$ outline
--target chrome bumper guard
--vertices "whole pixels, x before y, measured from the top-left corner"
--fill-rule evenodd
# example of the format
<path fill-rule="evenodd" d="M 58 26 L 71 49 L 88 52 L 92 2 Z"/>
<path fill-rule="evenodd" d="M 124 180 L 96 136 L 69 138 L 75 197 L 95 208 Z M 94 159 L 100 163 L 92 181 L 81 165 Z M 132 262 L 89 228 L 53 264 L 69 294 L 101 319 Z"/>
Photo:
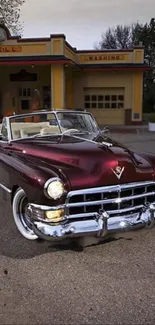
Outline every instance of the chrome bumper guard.
<path fill-rule="evenodd" d="M 153 228 L 155 225 L 155 202 L 150 204 L 143 207 L 140 212 L 130 215 L 110 217 L 108 213 L 102 209 L 98 213 L 94 213 L 94 215 L 91 219 L 87 220 L 81 220 L 77 221 L 71 220 L 67 217 L 65 222 L 60 223 L 56 225 L 51 224 L 42 220 L 35 218 L 33 220 L 33 215 L 32 213 L 31 218 L 33 225 L 33 229 L 36 235 L 44 239 L 49 240 L 62 240 L 68 238 L 92 236 L 102 238 L 112 233 L 116 233 L 132 231 L 140 229 L 149 228 Z M 47 209 L 52 210 L 56 209 L 56 207 L 46 207 L 30 204 L 30 208 L 31 212 L 36 208 L 38 212 L 40 207 L 40 211 L 47 211 Z"/>

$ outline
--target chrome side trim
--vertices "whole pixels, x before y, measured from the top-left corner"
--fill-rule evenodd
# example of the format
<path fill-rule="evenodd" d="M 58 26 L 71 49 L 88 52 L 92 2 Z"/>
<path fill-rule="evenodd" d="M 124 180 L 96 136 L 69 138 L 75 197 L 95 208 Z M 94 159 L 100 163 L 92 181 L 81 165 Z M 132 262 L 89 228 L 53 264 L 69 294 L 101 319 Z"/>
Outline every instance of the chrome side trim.
<path fill-rule="evenodd" d="M 2 184 L 0 182 L 0 188 L 1 188 L 8 193 L 11 194 L 12 191 L 8 188 Z"/>

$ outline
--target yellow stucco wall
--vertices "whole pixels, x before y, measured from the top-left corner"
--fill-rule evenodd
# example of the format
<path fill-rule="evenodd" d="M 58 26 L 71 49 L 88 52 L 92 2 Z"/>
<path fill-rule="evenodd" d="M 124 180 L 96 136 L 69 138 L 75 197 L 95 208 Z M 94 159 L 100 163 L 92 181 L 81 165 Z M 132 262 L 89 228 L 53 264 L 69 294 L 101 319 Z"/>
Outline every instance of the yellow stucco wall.
<path fill-rule="evenodd" d="M 124 110 L 120 109 L 117 109 L 111 110 L 111 108 L 109 113 L 109 109 L 99 110 L 101 109 L 89 109 L 89 112 L 92 113 L 96 120 L 99 125 L 124 125 Z"/>
<path fill-rule="evenodd" d="M 123 63 L 143 63 L 144 59 L 144 51 L 142 48 L 136 49 L 136 48 L 132 50 L 134 51 L 126 51 L 120 52 L 116 51 L 108 52 L 107 51 L 84 53 L 79 51 L 76 56 L 77 58 L 77 62 L 81 64 L 97 64 L 102 63 L 106 64 Z"/>
<path fill-rule="evenodd" d="M 97 88 L 101 87 L 105 87 L 109 88 L 116 87 L 125 88 L 125 108 L 131 108 L 132 106 L 133 90 L 133 74 L 129 72 L 127 73 L 122 72 L 115 73 L 111 71 L 112 72 L 107 72 L 95 71 L 97 72 L 90 71 L 88 72 L 84 71 L 86 72 L 80 74 L 76 76 L 76 73 L 74 76 L 74 104 L 75 106 L 75 102 L 79 107 L 83 105 L 83 88 L 86 87 L 97 87 Z"/>
<path fill-rule="evenodd" d="M 73 73 L 71 69 L 66 69 L 65 74 L 65 90 L 66 104 L 66 108 L 69 109 L 74 109 L 74 97 L 73 99 L 74 93 L 73 95 L 74 89 L 74 84 Z"/>
<path fill-rule="evenodd" d="M 139 118 L 141 119 L 142 115 L 142 105 L 143 87 L 143 77 L 142 72 L 135 72 L 133 76 L 133 102 L 132 109 L 133 107 L 132 114 L 132 120 L 134 121 L 136 120 L 134 116 L 135 114 L 139 114 Z"/>
<path fill-rule="evenodd" d="M 54 35 L 45 39 L 18 40 L 14 38 L 7 39 L 0 44 L 0 57 L 10 57 L 29 56 L 34 57 L 46 55 L 52 57 L 61 55 L 72 61 L 66 63 L 62 62 L 46 63 L 46 58 L 43 66 L 34 66 L 33 69 L 38 75 L 38 80 L 35 82 L 22 83 L 9 82 L 9 73 L 19 72 L 22 68 L 26 68 L 28 72 L 32 71 L 31 65 L 26 67 L 22 66 L 0 66 L 0 75 L 3 76 L 3 82 L 0 83 L 0 93 L 3 94 L 2 106 L 4 111 L 7 106 L 11 108 L 12 102 L 12 98 L 16 97 L 15 105 L 18 110 L 18 90 L 20 86 L 24 87 L 29 84 L 29 87 L 38 89 L 42 95 L 42 86 L 51 86 L 51 93 L 52 105 L 51 109 L 74 108 L 84 108 L 84 88 L 117 88 L 119 87 L 124 89 L 124 109 L 90 109 L 100 123 L 106 124 L 115 124 L 124 123 L 125 110 L 132 109 L 132 120 L 138 121 L 135 114 L 139 114 L 139 121 L 142 115 L 142 99 L 143 73 L 128 70 L 108 71 L 91 71 L 83 70 L 81 65 L 86 65 L 87 67 L 91 65 L 107 64 L 112 66 L 114 64 L 127 64 L 134 63 L 138 64 L 144 62 L 144 49 L 139 47 L 129 51 L 78 51 L 67 43 L 63 35 Z"/>
<path fill-rule="evenodd" d="M 45 54 L 44 55 L 48 53 L 48 49 L 46 45 L 46 43 L 36 44 L 21 44 L 13 43 L 12 41 L 12 46 L 9 41 L 8 44 L 6 44 L 0 45 L 0 56 L 17 56 L 34 55 L 36 56 Z"/>
<path fill-rule="evenodd" d="M 110 64 L 117 63 L 125 63 L 131 61 L 132 61 L 132 52 L 130 53 L 123 53 L 113 52 L 112 54 L 108 53 L 102 53 L 104 52 L 99 53 L 95 52 L 97 53 L 79 54 L 77 56 L 77 62 L 81 64 L 97 64 L 102 63 L 107 64 L 112 63 Z"/>
<path fill-rule="evenodd" d="M 51 67 L 51 79 L 52 97 L 52 108 L 55 109 L 61 109 L 65 108 L 65 80 L 64 67 L 61 65 L 55 65 Z"/>
<path fill-rule="evenodd" d="M 86 72 L 74 74 L 74 85 L 73 90 L 74 88 L 73 97 L 74 105 L 78 108 L 84 108 L 84 88 L 96 88 L 98 89 L 102 87 L 105 88 L 111 88 L 117 89 L 119 88 L 124 89 L 124 109 L 87 109 L 95 116 L 97 120 L 100 124 L 125 124 L 125 119 L 124 115 L 125 109 L 131 109 L 133 105 L 133 72 L 120 72 L 116 73 L 111 71 L 112 72 L 90 71 L 84 71 Z"/>
<path fill-rule="evenodd" d="M 65 55 L 66 57 L 79 64 L 97 64 L 102 63 L 106 64 L 112 63 L 110 64 L 117 63 L 132 63 L 136 62 L 142 63 L 144 60 L 144 52 L 143 48 L 136 48 L 131 51 L 125 51 L 121 52 L 115 51 L 109 52 L 105 51 L 96 51 L 91 52 L 85 51 L 77 51 L 69 46 L 69 44 L 65 43 L 64 37 L 58 35 L 58 37 L 51 38 L 42 40 L 37 39 L 33 41 L 25 40 L 27 41 L 21 39 L 19 43 L 16 39 L 9 39 L 4 41 L 0 46 L 0 56 L 13 56 L 33 54 L 38 55 L 46 54 L 47 55 Z"/>
<path fill-rule="evenodd" d="M 64 53 L 64 39 L 60 39 L 62 38 L 58 39 L 52 39 L 51 42 L 51 54 L 58 55 L 63 55 Z"/>
<path fill-rule="evenodd" d="M 144 61 L 144 53 L 141 49 L 139 50 L 134 50 L 134 59 L 135 63 L 143 63 Z"/>
<path fill-rule="evenodd" d="M 77 61 L 76 53 L 72 50 L 66 45 L 65 48 L 65 53 L 64 51 L 65 56 L 75 62 Z"/>

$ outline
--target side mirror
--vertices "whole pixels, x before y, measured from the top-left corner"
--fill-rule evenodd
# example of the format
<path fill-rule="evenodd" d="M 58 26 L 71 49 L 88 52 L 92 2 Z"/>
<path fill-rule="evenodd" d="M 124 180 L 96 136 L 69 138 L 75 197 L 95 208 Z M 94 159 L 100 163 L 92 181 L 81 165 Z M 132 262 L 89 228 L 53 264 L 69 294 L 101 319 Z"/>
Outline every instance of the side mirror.
<path fill-rule="evenodd" d="M 101 132 L 104 133 L 108 133 L 109 131 L 109 129 L 106 125 Z"/>

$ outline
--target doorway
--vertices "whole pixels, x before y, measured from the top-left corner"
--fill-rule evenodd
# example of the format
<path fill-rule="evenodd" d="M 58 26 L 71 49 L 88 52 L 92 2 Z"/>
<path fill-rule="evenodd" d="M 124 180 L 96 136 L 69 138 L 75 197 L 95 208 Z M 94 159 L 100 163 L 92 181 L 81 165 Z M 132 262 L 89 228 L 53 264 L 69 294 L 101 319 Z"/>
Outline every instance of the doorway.
<path fill-rule="evenodd" d="M 19 88 L 19 114 L 27 113 L 30 112 L 31 108 L 32 93 L 33 91 L 31 88 L 27 87 L 25 87 L 21 88 L 23 87 Z"/>

